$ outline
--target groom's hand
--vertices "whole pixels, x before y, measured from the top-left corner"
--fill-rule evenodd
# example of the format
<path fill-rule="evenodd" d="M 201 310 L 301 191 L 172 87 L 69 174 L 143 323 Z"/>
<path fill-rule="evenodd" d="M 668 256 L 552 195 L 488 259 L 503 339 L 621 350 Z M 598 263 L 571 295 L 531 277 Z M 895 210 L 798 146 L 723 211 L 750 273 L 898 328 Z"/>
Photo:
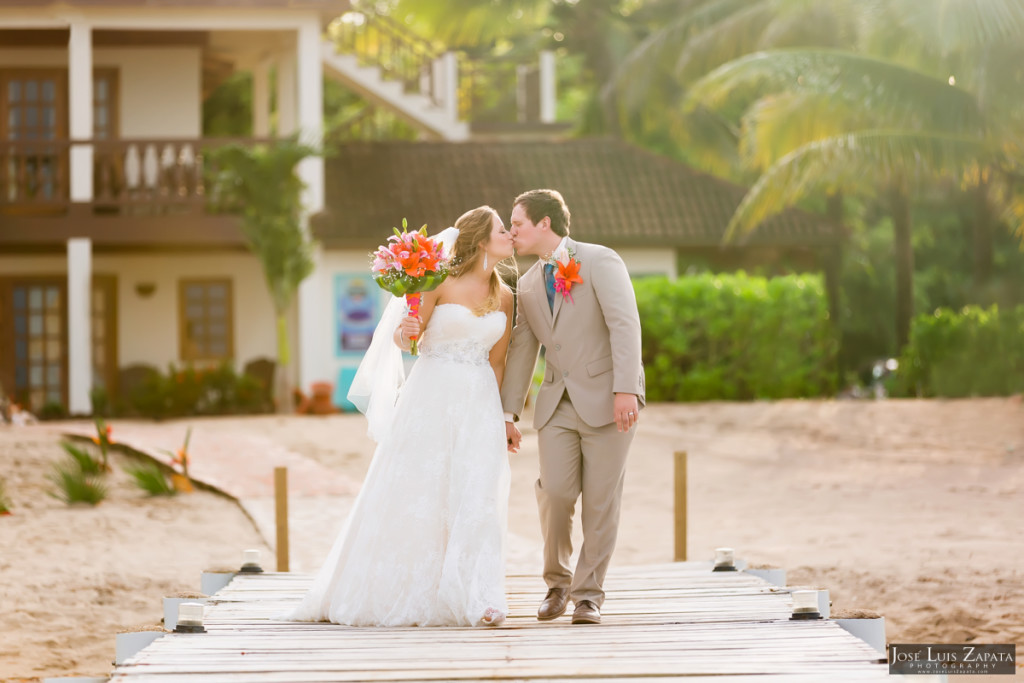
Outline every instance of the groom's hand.
<path fill-rule="evenodd" d="M 505 423 L 507 442 L 507 448 L 509 452 L 515 453 L 519 451 L 521 440 L 521 432 L 512 421 L 508 421 Z"/>
<path fill-rule="evenodd" d="M 637 424 L 639 415 L 639 410 L 637 397 L 635 394 L 623 393 L 615 393 L 614 398 L 613 415 L 619 432 L 625 432 Z"/>

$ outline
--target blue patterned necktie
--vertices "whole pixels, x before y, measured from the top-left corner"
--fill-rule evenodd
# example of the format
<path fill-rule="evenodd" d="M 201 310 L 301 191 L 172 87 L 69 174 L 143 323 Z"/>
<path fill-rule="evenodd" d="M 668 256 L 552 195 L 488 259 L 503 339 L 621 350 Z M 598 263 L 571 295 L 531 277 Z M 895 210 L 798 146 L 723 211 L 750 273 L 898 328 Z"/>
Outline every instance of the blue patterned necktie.
<path fill-rule="evenodd" d="M 549 304 L 549 308 L 553 311 L 553 305 L 556 291 L 555 287 L 554 268 L 552 264 L 548 263 L 543 266 L 547 299 Z"/>

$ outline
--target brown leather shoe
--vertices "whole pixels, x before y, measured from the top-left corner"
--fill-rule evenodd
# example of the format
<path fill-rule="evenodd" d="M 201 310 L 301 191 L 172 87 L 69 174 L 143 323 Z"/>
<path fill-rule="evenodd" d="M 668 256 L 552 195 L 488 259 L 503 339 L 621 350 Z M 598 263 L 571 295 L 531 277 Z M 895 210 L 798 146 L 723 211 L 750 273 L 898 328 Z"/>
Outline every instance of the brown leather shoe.
<path fill-rule="evenodd" d="M 565 613 L 567 607 L 568 597 L 568 593 L 566 589 L 562 588 L 550 588 L 538 611 L 537 616 L 538 620 L 546 621 L 554 619 Z"/>
<path fill-rule="evenodd" d="M 575 607 L 571 623 L 574 624 L 600 624 L 601 620 L 600 611 L 596 604 L 588 600 L 581 600 Z"/>

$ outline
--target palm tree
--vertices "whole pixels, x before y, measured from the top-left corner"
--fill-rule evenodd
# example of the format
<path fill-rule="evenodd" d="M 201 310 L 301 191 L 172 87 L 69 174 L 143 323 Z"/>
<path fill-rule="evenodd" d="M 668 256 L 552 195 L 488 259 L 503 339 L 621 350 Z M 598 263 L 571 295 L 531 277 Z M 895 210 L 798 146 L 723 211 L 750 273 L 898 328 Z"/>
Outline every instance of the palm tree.
<path fill-rule="evenodd" d="M 250 249 L 260 262 L 275 313 L 277 348 L 277 365 L 274 390 L 276 404 L 280 412 L 290 412 L 292 402 L 288 370 L 290 355 L 287 324 L 287 315 L 300 284 L 313 271 L 316 245 L 303 226 L 301 196 L 303 184 L 296 172 L 296 166 L 303 159 L 318 152 L 292 138 L 255 146 L 231 145 L 214 151 L 214 164 L 219 170 L 214 185 L 214 200 L 241 211 L 243 233 Z"/>
<path fill-rule="evenodd" d="M 933 183 L 939 174 L 961 179 L 973 168 L 998 168 L 1006 159 L 999 142 L 1019 138 L 1006 132 L 1019 129 L 1020 102 L 988 107 L 976 83 L 986 83 L 989 92 L 1006 92 L 1007 80 L 1019 79 L 1019 70 L 980 67 L 1017 50 L 1024 28 L 1024 9 L 1016 0 L 994 0 L 989 3 L 955 0 L 926 3 L 904 0 L 887 3 L 824 3 L 807 0 L 757 0 L 740 8 L 728 0 L 703 2 L 697 11 L 648 38 L 632 60 L 669 66 L 685 102 L 674 115 L 718 115 L 736 130 L 739 166 L 761 174 L 729 224 L 729 236 L 735 239 L 756 228 L 763 219 L 814 193 L 863 192 L 883 197 L 892 211 L 898 270 L 897 337 L 901 346 L 907 338 L 912 310 L 911 198 L 917 189 Z M 757 44 L 774 43 L 788 31 L 771 27 L 791 25 L 791 17 L 828 6 L 847 23 L 827 32 L 827 39 L 847 48 L 772 49 L 732 59 L 692 83 L 693 75 Z M 671 32 L 696 36 L 686 41 L 670 41 Z M 955 69 L 969 68 L 971 77 L 951 78 Z M 713 11 L 720 13 L 702 25 L 699 20 Z M 723 41 L 730 31 L 740 37 Z"/>

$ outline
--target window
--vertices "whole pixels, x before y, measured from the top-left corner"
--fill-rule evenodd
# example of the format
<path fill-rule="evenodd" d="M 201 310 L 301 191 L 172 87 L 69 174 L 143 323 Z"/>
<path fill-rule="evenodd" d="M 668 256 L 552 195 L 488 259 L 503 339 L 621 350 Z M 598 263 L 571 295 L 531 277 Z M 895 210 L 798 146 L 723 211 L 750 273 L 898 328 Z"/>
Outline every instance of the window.
<path fill-rule="evenodd" d="M 183 361 L 220 360 L 233 358 L 232 289 L 230 280 L 222 279 L 212 280 L 184 280 L 180 282 L 179 294 L 180 354 Z"/>
<path fill-rule="evenodd" d="M 94 136 L 97 140 L 110 140 L 118 137 L 118 119 L 117 115 L 118 95 L 118 73 L 114 68 L 95 69 L 94 76 L 93 103 L 93 114 Z"/>

